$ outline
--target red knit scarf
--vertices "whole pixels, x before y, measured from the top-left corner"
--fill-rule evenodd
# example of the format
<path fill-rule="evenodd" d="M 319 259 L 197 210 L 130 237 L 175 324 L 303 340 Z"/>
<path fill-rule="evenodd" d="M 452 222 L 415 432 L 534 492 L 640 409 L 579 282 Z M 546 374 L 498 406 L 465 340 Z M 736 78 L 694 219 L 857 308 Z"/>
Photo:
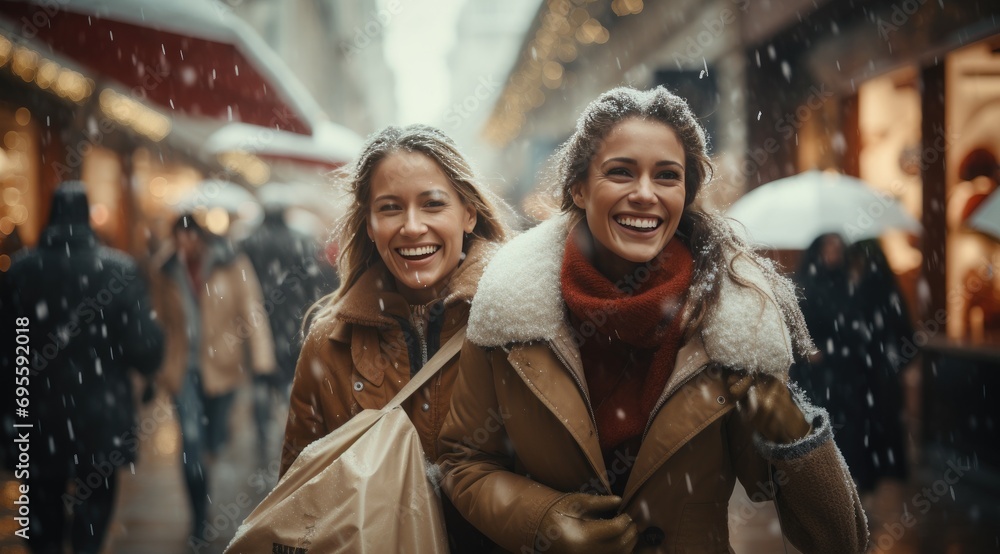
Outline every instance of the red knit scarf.
<path fill-rule="evenodd" d="M 693 262 L 690 251 L 680 240 L 672 239 L 656 258 L 638 267 L 617 286 L 597 270 L 578 247 L 572 231 L 567 241 L 561 272 L 562 293 L 571 315 L 571 322 L 582 340 L 581 353 L 591 404 L 594 408 L 601 448 L 607 452 L 630 440 L 640 438 L 653 408 L 674 368 L 681 337 L 681 308 L 693 274 Z"/>

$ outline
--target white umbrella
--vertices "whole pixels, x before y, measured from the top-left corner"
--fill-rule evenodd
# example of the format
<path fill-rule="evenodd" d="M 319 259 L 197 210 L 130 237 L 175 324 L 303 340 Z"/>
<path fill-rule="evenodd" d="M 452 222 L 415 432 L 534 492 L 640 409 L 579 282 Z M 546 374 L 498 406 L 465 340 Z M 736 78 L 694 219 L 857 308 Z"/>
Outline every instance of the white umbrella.
<path fill-rule="evenodd" d="M 871 187 L 862 181 L 845 175 L 815 171 L 808 171 L 798 175 L 774 181 L 757 188 L 745 195 L 731 206 L 726 215 L 744 224 L 752 241 L 760 246 L 781 249 L 804 249 L 818 236 L 828 233 L 838 233 L 848 242 L 878 237 L 890 227 L 920 234 L 921 226 L 895 199 Z"/>
<path fill-rule="evenodd" d="M 256 192 L 257 198 L 263 207 L 288 208 L 301 208 L 306 210 L 329 215 L 329 211 L 335 203 L 334 193 L 325 185 L 317 185 L 302 183 L 278 183 L 274 182 L 260 187 Z"/>
<path fill-rule="evenodd" d="M 982 204 L 977 207 L 967 221 L 967 226 L 1000 240 L 1000 194 L 997 189 L 990 194 Z"/>
<path fill-rule="evenodd" d="M 243 151 L 267 158 L 321 164 L 334 167 L 344 164 L 359 154 L 363 141 L 359 135 L 346 128 L 331 122 L 322 122 L 317 124 L 312 136 L 289 132 L 243 123 L 235 123 L 227 124 L 211 134 L 205 143 L 204 150 L 209 153 L 216 154 L 232 151 Z"/>
<path fill-rule="evenodd" d="M 232 182 L 221 180 L 210 179 L 203 181 L 196 187 L 182 196 L 175 205 L 175 210 L 181 213 L 190 212 L 201 209 L 221 208 L 230 213 L 238 213 L 242 214 L 260 210 L 255 196 L 246 189 Z"/>

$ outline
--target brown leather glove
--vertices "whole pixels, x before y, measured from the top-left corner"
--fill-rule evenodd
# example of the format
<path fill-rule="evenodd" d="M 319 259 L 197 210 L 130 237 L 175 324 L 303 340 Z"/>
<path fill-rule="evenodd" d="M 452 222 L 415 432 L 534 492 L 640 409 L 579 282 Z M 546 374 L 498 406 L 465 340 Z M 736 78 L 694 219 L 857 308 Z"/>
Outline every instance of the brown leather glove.
<path fill-rule="evenodd" d="M 753 427 L 766 439 L 774 443 L 785 444 L 791 443 L 808 435 L 812 428 L 792 398 L 790 390 L 784 382 L 770 375 L 758 374 L 734 373 L 728 377 L 729 390 L 736 400 L 740 402 L 741 409 Z"/>
<path fill-rule="evenodd" d="M 573 493 L 564 497 L 551 506 L 542 518 L 536 543 L 550 543 L 545 552 L 554 554 L 569 553 L 609 554 L 631 552 L 637 544 L 638 532 L 635 524 L 627 514 L 614 515 L 622 499 L 616 496 L 603 496 L 580 493 Z"/>

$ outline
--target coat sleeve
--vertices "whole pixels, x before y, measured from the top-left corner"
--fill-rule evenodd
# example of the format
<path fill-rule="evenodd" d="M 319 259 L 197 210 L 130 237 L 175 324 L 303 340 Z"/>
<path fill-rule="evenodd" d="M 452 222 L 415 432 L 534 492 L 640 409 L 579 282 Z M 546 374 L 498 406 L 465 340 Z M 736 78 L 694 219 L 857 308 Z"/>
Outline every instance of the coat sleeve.
<path fill-rule="evenodd" d="M 801 394 L 795 399 L 812 426 L 811 434 L 791 444 L 774 444 L 755 433 L 739 411 L 732 412 L 728 426 L 730 449 L 737 475 L 752 500 L 758 502 L 775 498 L 783 533 L 795 547 L 804 552 L 817 553 L 862 553 L 866 551 L 869 536 L 867 522 L 855 485 L 842 456 L 834 442 L 828 416 L 825 411 L 808 403 Z"/>
<path fill-rule="evenodd" d="M 513 456 L 505 429 L 493 414 L 502 413 L 495 393 L 491 355 L 467 340 L 460 358 L 460 372 L 452 394 L 451 408 L 439 437 L 439 463 L 444 474 L 442 488 L 462 515 L 497 544 L 509 551 L 519 552 L 524 546 L 533 551 L 541 520 L 548 509 L 565 494 L 545 486 L 512 471 Z"/>
<path fill-rule="evenodd" d="M 151 278 L 151 287 L 154 292 L 152 298 L 153 311 L 151 317 L 164 332 L 163 351 L 162 361 L 157 372 L 158 383 L 173 396 L 178 395 L 187 367 L 188 347 L 186 335 L 187 326 L 180 297 L 177 293 L 177 286 L 169 276 L 162 271 L 157 271 Z"/>
<path fill-rule="evenodd" d="M 325 420 L 321 402 L 323 379 L 326 368 L 322 367 L 319 356 L 319 350 L 325 337 L 321 337 L 314 326 L 307 337 L 295 368 L 284 438 L 281 454 L 281 463 L 279 477 L 283 476 L 298 456 L 308 445 L 332 431 Z"/>
<path fill-rule="evenodd" d="M 269 374 L 274 372 L 276 368 L 276 363 L 273 337 L 264 303 L 262 290 L 252 265 L 247 257 L 241 254 L 238 258 L 237 267 L 244 285 L 242 307 L 244 320 L 248 322 L 251 332 L 248 342 L 252 367 L 255 374 Z"/>

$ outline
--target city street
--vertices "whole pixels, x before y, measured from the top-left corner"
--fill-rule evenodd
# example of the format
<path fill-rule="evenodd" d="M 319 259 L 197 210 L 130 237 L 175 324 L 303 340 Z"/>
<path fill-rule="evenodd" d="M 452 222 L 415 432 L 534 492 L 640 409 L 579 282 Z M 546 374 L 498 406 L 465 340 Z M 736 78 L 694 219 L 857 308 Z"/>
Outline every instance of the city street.
<path fill-rule="evenodd" d="M 134 475 L 127 469 L 120 472 L 120 487 L 115 515 L 103 553 L 112 554 L 167 554 L 200 553 L 221 553 L 242 521 L 273 486 L 277 477 L 277 454 L 286 415 L 275 409 L 272 424 L 271 458 L 266 466 L 256 463 L 256 433 L 252 425 L 250 395 L 242 388 L 233 409 L 231 442 L 211 467 L 211 527 L 206 544 L 189 542 L 190 515 L 180 472 L 179 434 L 176 422 L 171 416 L 153 428 L 142 444 Z M 992 497 L 982 487 L 964 478 L 934 497 L 935 483 L 943 478 L 928 467 L 916 467 L 914 481 L 902 487 L 886 487 L 865 506 L 875 521 L 890 525 L 874 535 L 870 552 L 889 554 L 973 554 L 1000 550 L 1000 532 L 994 523 L 1000 520 L 1000 511 Z M 787 542 L 782 546 L 777 516 L 772 503 L 756 505 L 747 498 L 744 488 L 738 485 L 730 502 L 731 543 L 738 554 L 799 552 Z M 14 481 L 4 472 L 2 518 L 3 526 L 12 524 Z M 0 554 L 20 554 L 28 551 L 8 533 L 0 544 Z M 143 409 L 141 420 L 152 420 L 155 408 L 168 400 L 161 395 Z M 998 479 L 982 472 L 970 472 L 972 479 Z M 914 519 L 907 527 L 900 500 Z M 929 491 L 926 502 L 912 499 Z M 248 497 L 241 507 L 237 498 Z"/>
<path fill-rule="evenodd" d="M 0 0 L 0 366 L 3 370 L 0 553 L 222 554 L 241 524 L 277 484 L 280 461 L 319 460 L 329 480 L 303 470 L 281 484 L 281 499 L 244 538 L 271 551 L 355 551 L 354 538 L 375 551 L 484 551 L 488 536 L 506 550 L 576 552 L 606 543 L 614 551 L 778 553 L 818 551 L 849 554 L 1000 554 L 1000 1 L 974 0 Z M 329 460 L 301 453 L 396 399 L 413 427 L 379 428 Z M 439 522 L 425 488 L 447 495 Z"/>
<path fill-rule="evenodd" d="M 275 411 L 271 431 L 272 440 L 268 451 L 273 454 L 266 465 L 257 462 L 256 433 L 252 422 L 249 390 L 243 388 L 233 407 L 231 441 L 209 468 L 211 483 L 210 523 L 205 543 L 193 542 L 190 537 L 191 515 L 180 468 L 180 433 L 174 417 L 161 418 L 152 416 L 158 406 L 168 406 L 168 413 L 173 413 L 168 399 L 161 394 L 142 410 L 139 420 L 154 422 L 140 447 L 139 459 L 133 474 L 127 467 L 119 471 L 119 489 L 114 518 L 110 526 L 104 552 L 138 554 L 221 553 L 239 525 L 277 481 L 278 453 L 286 414 Z M 0 553 L 28 552 L 6 534 Z M 3 523 L 9 524 L 13 498 L 5 494 Z M 5 474 L 4 490 L 11 486 L 10 474 Z"/>

